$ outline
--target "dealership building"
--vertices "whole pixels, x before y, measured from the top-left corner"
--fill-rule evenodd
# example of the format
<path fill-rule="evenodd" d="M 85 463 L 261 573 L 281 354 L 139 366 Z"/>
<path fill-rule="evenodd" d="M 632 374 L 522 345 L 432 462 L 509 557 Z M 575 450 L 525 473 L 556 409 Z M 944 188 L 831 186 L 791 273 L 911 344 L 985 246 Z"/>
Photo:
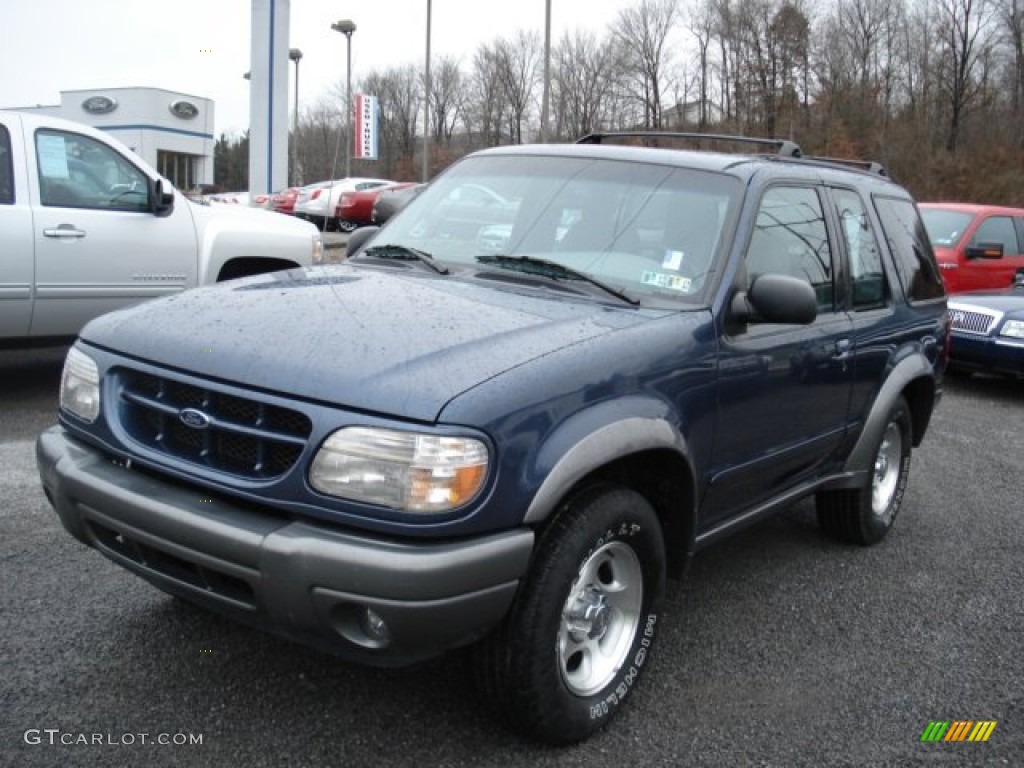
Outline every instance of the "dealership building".
<path fill-rule="evenodd" d="M 20 111 L 41 113 L 90 125 L 110 133 L 133 151 L 181 190 L 193 189 L 199 185 L 213 184 L 214 152 L 214 102 L 206 98 L 155 88 L 131 87 L 61 91 L 61 104 L 51 106 L 19 107 Z"/>

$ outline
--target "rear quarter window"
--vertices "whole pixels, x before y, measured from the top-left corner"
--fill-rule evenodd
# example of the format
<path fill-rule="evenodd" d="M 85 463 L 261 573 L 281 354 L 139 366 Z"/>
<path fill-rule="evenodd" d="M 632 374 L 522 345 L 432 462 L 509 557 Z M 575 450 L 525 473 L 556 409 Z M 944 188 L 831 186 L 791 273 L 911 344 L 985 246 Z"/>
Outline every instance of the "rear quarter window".
<path fill-rule="evenodd" d="M 13 160 L 9 132 L 5 126 L 0 125 L 0 204 L 14 204 Z"/>
<path fill-rule="evenodd" d="M 916 302 L 942 298 L 945 292 L 928 235 L 915 206 L 910 200 L 876 195 L 874 202 L 889 249 L 892 254 L 900 281 L 909 301 Z"/>

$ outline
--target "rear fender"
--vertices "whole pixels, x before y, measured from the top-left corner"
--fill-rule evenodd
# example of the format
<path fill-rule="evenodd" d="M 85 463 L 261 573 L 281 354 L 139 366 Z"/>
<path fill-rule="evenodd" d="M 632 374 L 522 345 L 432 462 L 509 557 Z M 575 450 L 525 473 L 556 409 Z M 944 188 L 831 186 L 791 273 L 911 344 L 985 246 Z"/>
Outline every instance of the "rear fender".
<path fill-rule="evenodd" d="M 846 462 L 845 471 L 851 473 L 870 472 L 874 465 L 877 449 L 888 420 L 890 412 L 900 396 L 918 379 L 930 379 L 934 377 L 934 366 L 923 354 L 915 353 L 899 362 L 884 381 L 867 417 L 860 435 Z M 916 435 L 920 434 L 920 424 L 915 424 L 913 428 Z M 913 403 L 910 411 L 914 412 Z"/>

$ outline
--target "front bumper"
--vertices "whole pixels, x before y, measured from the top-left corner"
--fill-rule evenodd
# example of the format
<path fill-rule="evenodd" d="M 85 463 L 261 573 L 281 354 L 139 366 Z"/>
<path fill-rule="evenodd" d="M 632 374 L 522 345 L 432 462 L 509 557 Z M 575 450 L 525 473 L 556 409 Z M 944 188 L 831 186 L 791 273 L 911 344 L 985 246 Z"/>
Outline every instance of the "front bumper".
<path fill-rule="evenodd" d="M 370 664 L 390 665 L 415 661 L 473 641 L 498 624 L 510 606 L 521 577 L 526 573 L 533 545 L 533 531 L 525 528 L 473 539 L 439 543 L 408 542 L 354 534 L 240 505 L 117 463 L 56 426 L 42 433 L 37 442 L 37 462 L 43 485 L 65 528 L 75 537 L 164 590 L 239 620 L 318 648 Z M 387 624 L 386 638 L 367 630 L 366 609 L 371 609 Z"/>
<path fill-rule="evenodd" d="M 1024 341 L 995 337 L 990 335 L 960 334 L 954 332 L 951 336 L 950 361 L 952 366 L 965 370 L 998 373 L 1016 376 L 1024 376 Z"/>

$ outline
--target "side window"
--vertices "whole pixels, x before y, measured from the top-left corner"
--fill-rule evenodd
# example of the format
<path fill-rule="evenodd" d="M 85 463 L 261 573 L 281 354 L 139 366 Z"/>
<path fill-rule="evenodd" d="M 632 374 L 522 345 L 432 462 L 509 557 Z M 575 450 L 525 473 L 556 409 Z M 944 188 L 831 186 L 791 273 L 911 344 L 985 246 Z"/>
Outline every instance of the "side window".
<path fill-rule="evenodd" d="M 833 197 L 849 260 L 852 289 L 852 303 L 855 309 L 868 309 L 884 305 L 887 297 L 887 285 L 879 246 L 865 207 L 859 195 L 849 190 L 833 189 Z"/>
<path fill-rule="evenodd" d="M 829 312 L 834 310 L 833 268 L 823 210 L 819 197 L 813 189 L 797 187 L 776 187 L 768 190 L 762 198 L 746 259 L 747 272 L 751 283 L 756 276 L 769 273 L 787 275 L 805 280 L 811 284 L 817 294 L 819 312 Z"/>
<path fill-rule="evenodd" d="M 1004 255 L 1016 255 L 1020 253 L 1016 230 L 1012 218 L 1007 216 L 991 216 L 983 221 L 978 227 L 971 239 L 970 246 L 978 246 L 984 243 L 1002 243 Z"/>
<path fill-rule="evenodd" d="M 107 146 L 90 138 L 76 134 L 49 130 L 38 130 L 35 137 L 41 201 L 44 206 L 50 206 L 143 212 L 148 210 L 148 178 L 123 157 Z"/>
<path fill-rule="evenodd" d="M 893 255 L 896 267 L 909 301 L 922 301 L 945 296 L 943 285 L 928 235 L 913 203 L 905 199 L 877 196 L 874 200 L 888 246 Z"/>
<path fill-rule="evenodd" d="M 5 126 L 0 125 L 0 204 L 13 204 L 15 200 L 14 195 L 13 168 L 13 160 L 9 132 Z"/>

